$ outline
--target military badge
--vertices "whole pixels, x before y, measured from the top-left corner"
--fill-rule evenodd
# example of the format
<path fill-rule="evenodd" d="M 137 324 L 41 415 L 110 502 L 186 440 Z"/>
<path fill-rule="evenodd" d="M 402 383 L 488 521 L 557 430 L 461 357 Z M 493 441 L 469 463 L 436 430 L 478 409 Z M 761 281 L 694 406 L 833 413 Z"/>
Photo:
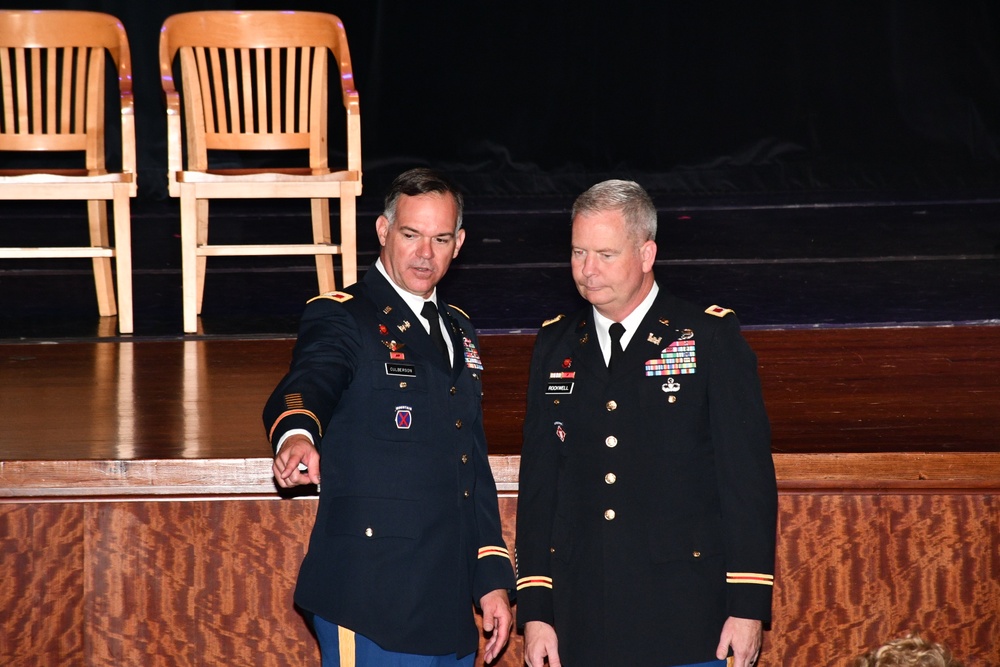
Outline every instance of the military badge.
<path fill-rule="evenodd" d="M 717 305 L 713 305 L 706 309 L 705 312 L 712 315 L 719 317 L 725 317 L 727 314 L 735 312 L 732 309 L 724 308 Z"/>
<path fill-rule="evenodd" d="M 411 415 L 412 408 L 409 406 L 396 406 L 395 420 L 396 428 L 404 430 L 411 428 L 412 418 L 412 413 Z"/>
<path fill-rule="evenodd" d="M 561 442 L 564 442 L 566 437 L 566 433 L 563 427 L 563 423 L 558 421 L 553 423 L 556 427 L 555 432 L 556 436 L 560 439 Z"/>
<path fill-rule="evenodd" d="M 321 294 L 308 300 L 307 303 L 311 303 L 318 299 L 327 299 L 342 303 L 352 299 L 352 295 L 344 292 L 336 291 L 329 291 Z"/>

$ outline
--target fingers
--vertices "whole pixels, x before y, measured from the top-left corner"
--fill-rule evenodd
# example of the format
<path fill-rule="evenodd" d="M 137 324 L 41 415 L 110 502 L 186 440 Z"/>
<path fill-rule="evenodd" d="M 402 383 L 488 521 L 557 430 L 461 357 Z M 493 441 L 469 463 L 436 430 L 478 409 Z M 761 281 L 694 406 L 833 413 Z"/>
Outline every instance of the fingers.
<path fill-rule="evenodd" d="M 486 664 L 490 664 L 497 656 L 502 645 L 497 647 L 498 639 L 496 636 L 492 636 L 485 645 L 484 650 L 484 660 Z"/>
<path fill-rule="evenodd" d="M 494 657 L 499 654 L 508 641 L 511 624 L 511 620 L 508 616 L 507 620 L 500 618 L 496 619 L 495 627 L 492 640 L 495 646 Z"/>
<path fill-rule="evenodd" d="M 283 488 L 289 488 L 300 485 L 309 484 L 320 484 L 319 465 L 320 455 L 312 445 L 306 446 L 287 446 L 282 448 L 275 458 L 272 465 L 272 472 L 278 485 Z"/>
<path fill-rule="evenodd" d="M 524 627 L 524 658 L 529 667 L 544 667 L 545 660 L 548 659 L 549 667 L 562 667 L 558 651 L 558 640 L 554 628 L 546 623 L 538 621 L 529 621 Z"/>

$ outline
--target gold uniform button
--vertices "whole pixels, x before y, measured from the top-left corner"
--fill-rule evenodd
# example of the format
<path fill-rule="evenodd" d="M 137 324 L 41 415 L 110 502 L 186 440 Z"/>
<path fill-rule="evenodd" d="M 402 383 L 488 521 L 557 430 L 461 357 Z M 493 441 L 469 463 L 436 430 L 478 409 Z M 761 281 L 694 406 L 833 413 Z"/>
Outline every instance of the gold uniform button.
<path fill-rule="evenodd" d="M 402 389 L 407 387 L 407 383 L 406 381 L 402 381 L 399 383 L 399 387 Z"/>
<path fill-rule="evenodd" d="M 615 474 L 610 472 L 605 475 L 604 480 L 606 484 L 611 485 L 616 482 L 617 478 Z"/>
<path fill-rule="evenodd" d="M 612 400 L 606 403 L 606 408 L 609 412 L 613 411 L 617 409 L 617 405 L 616 401 Z"/>
<path fill-rule="evenodd" d="M 605 441 L 606 447 L 613 448 L 617 446 L 618 442 L 617 438 L 614 436 L 608 436 Z"/>
<path fill-rule="evenodd" d="M 454 396 L 457 392 L 457 391 L 456 387 L 451 387 L 450 390 L 450 394 Z"/>
<path fill-rule="evenodd" d="M 374 532 L 372 528 L 368 526 L 365 530 L 365 535 L 369 538 L 373 536 Z"/>
<path fill-rule="evenodd" d="M 462 427 L 462 420 L 460 419 L 458 419 L 455 424 L 456 429 L 461 429 Z"/>
<path fill-rule="evenodd" d="M 553 402 L 554 405 L 558 405 L 560 404 L 560 400 L 558 399 L 554 399 Z"/>
<path fill-rule="evenodd" d="M 668 397 L 668 403 L 670 403 L 672 404 L 677 402 L 677 397 L 673 395 L 672 395 Z"/>
<path fill-rule="evenodd" d="M 691 555 L 695 558 L 700 558 L 702 554 L 701 553 L 700 551 L 694 551 Z"/>
<path fill-rule="evenodd" d="M 604 514 L 604 518 L 609 521 L 611 521 L 615 519 L 616 515 L 615 511 L 612 509 L 607 509 Z"/>
<path fill-rule="evenodd" d="M 470 496 L 470 492 L 467 488 L 463 493 L 463 497 L 465 498 L 469 498 Z"/>
<path fill-rule="evenodd" d="M 461 457 L 461 461 L 463 464 L 467 464 L 469 459 L 468 455 L 467 454 L 463 454 Z"/>

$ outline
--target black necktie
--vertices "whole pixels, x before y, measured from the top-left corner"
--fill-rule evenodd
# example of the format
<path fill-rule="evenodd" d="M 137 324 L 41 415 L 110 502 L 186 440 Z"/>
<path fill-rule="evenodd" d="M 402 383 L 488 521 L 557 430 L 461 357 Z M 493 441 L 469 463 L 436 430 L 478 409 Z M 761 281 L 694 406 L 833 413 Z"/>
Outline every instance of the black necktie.
<path fill-rule="evenodd" d="M 447 366 L 451 368 L 451 361 L 447 346 L 443 337 L 442 333 L 437 309 L 434 303 L 430 301 L 426 301 L 422 308 L 421 315 L 428 320 L 430 329 L 429 331 L 431 339 L 439 350 Z"/>
<path fill-rule="evenodd" d="M 621 339 L 625 331 L 624 326 L 620 323 L 616 322 L 610 325 L 609 331 L 611 339 L 611 352 L 609 364 L 609 370 L 614 369 L 617 360 L 620 360 L 623 354 L 623 349 L 621 345 Z"/>

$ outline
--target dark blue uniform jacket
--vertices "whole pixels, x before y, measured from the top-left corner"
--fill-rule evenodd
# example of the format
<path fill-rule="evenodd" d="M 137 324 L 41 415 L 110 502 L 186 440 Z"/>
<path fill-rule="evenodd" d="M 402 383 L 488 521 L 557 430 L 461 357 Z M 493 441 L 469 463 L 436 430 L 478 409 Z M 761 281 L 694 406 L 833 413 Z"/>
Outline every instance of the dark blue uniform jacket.
<path fill-rule="evenodd" d="M 476 334 L 467 317 L 457 309 L 439 303 L 454 348 L 453 369 L 447 368 L 419 320 L 374 266 L 357 285 L 311 300 L 304 313 L 290 369 L 264 407 L 264 425 L 274 445 L 290 428 L 309 430 L 321 452 L 321 487 L 318 510 L 307 553 L 300 570 L 294 601 L 304 609 L 367 637 L 387 650 L 431 655 L 472 653 L 479 644 L 472 605 L 491 589 L 513 589 L 513 569 L 501 533 L 495 482 L 489 465 L 481 412 L 482 366 Z"/>
<path fill-rule="evenodd" d="M 576 667 L 618 664 L 657 667 L 713 660 L 723 622 L 728 615 L 769 621 L 772 594 L 777 496 L 768 425 L 754 355 L 740 333 L 736 316 L 722 308 L 703 310 L 661 291 L 611 373 L 602 358 L 590 309 L 544 326 L 538 334 L 532 361 L 521 463 L 517 526 L 518 624 L 537 619 L 556 626 L 562 663 Z"/>

